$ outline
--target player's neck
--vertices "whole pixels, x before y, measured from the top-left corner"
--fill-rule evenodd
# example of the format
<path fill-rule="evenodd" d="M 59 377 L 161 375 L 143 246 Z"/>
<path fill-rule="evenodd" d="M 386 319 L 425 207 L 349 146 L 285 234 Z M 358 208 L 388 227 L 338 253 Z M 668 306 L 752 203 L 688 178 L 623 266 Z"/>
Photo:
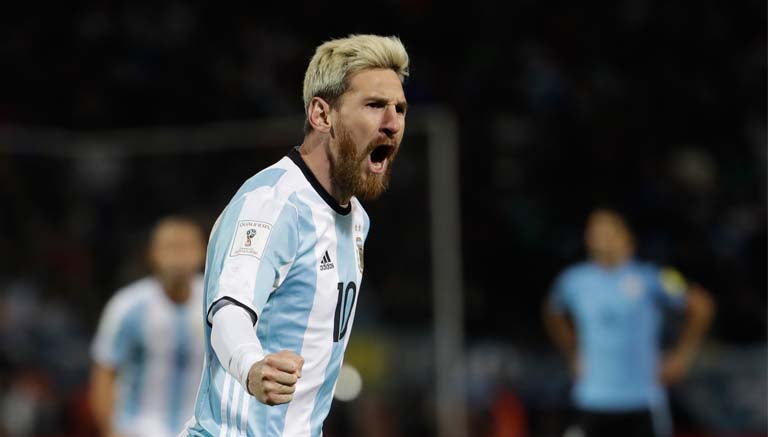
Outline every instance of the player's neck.
<path fill-rule="evenodd" d="M 340 193 L 335 188 L 331 178 L 331 163 L 328 155 L 329 139 L 325 136 L 313 133 L 306 136 L 302 144 L 299 149 L 302 159 L 323 188 L 337 201 L 340 206 L 347 207 L 349 203 L 351 196 L 344 193 Z"/>
<path fill-rule="evenodd" d="M 168 299 L 177 304 L 182 304 L 188 301 L 191 295 L 191 288 L 189 283 L 163 283 L 163 288 Z"/>
<path fill-rule="evenodd" d="M 620 254 L 613 254 L 601 256 L 596 256 L 593 258 L 596 263 L 602 267 L 609 270 L 617 268 L 622 266 L 631 260 L 633 254 L 629 253 L 622 253 Z"/>

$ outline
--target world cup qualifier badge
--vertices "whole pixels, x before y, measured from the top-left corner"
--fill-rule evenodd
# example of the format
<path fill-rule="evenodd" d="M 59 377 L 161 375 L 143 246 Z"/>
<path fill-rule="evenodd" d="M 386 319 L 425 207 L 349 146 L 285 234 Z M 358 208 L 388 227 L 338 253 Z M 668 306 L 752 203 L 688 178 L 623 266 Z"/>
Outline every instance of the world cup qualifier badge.
<path fill-rule="evenodd" d="M 357 236 L 356 240 L 358 263 L 358 267 L 360 272 L 362 273 L 364 269 L 364 255 L 363 242 L 362 238 L 358 237 Z"/>
<path fill-rule="evenodd" d="M 272 225 L 268 223 L 256 221 L 245 220 L 238 222 L 230 253 L 230 256 L 234 256 L 245 255 L 260 258 L 265 248 L 270 236 Z"/>

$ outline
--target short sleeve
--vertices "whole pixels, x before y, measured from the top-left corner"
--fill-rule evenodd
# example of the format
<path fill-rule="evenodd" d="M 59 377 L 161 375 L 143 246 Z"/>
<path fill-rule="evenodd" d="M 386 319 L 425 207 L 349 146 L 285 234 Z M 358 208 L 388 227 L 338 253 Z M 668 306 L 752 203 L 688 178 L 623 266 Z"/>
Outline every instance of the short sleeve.
<path fill-rule="evenodd" d="M 653 267 L 650 271 L 652 287 L 656 297 L 660 304 L 665 307 L 679 310 L 685 307 L 687 297 L 686 292 L 688 287 L 687 282 L 683 275 L 676 269 L 669 267 L 663 267 L 659 268 Z"/>
<path fill-rule="evenodd" d="M 548 308 L 553 311 L 561 313 L 569 311 L 570 307 L 570 299 L 567 286 L 568 278 L 567 274 L 560 274 L 555 280 L 550 290 L 548 304 Z"/>
<path fill-rule="evenodd" d="M 247 310 L 255 324 L 271 293 L 279 287 L 296 257 L 298 246 L 298 223 L 296 209 L 291 203 L 275 199 L 272 187 L 261 187 L 242 197 L 228 206 L 213 232 L 209 246 L 214 245 L 214 268 L 211 274 L 215 275 L 212 282 L 213 286 L 206 297 L 208 322 L 211 323 L 213 315 L 223 302 L 235 304 Z"/>
<path fill-rule="evenodd" d="M 91 347 L 92 359 L 98 364 L 113 368 L 118 368 L 127 360 L 130 352 L 141 334 L 141 317 L 143 310 L 141 303 L 128 298 L 131 296 L 116 296 L 107 303 L 103 312 Z"/>

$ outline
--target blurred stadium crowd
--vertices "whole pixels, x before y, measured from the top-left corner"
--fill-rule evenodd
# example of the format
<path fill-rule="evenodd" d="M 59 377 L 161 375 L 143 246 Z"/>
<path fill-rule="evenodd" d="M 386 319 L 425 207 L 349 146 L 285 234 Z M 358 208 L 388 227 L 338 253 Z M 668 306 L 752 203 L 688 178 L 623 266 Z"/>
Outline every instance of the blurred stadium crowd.
<path fill-rule="evenodd" d="M 406 89 L 412 111 L 438 104 L 455 112 L 459 121 L 468 377 L 479 392 L 469 392 L 475 436 L 489 436 L 497 402 L 514 404 L 525 416 L 529 435 L 552 435 L 566 408 L 567 375 L 544 335 L 538 311 L 557 271 L 583 256 L 582 229 L 588 210 L 606 204 L 624 211 L 636 233 L 642 257 L 675 266 L 710 289 L 719 307 L 709 345 L 690 381 L 673 391 L 673 406 L 679 429 L 699 435 L 765 435 L 766 281 L 766 17 L 764 2 L 622 0 L 609 5 L 520 1 L 501 6 L 493 2 L 470 2 L 457 9 L 430 1 L 400 0 L 377 5 L 375 17 L 357 17 L 354 8 L 310 2 L 283 2 L 231 7 L 199 1 L 145 2 L 90 1 L 45 5 L 45 13 L 18 2 L 0 16 L 0 332 L 0 436 L 93 436 L 84 390 L 89 362 L 88 347 L 101 307 L 115 289 L 144 273 L 143 252 L 149 226 L 163 214 L 190 213 L 208 227 L 243 179 L 286 152 L 287 148 L 148 156 L 69 153 L 67 144 L 13 142 L 21 130 L 76 134 L 174 125 L 178 131 L 202 123 L 302 115 L 300 82 L 313 47 L 326 38 L 358 32 L 398 34 L 410 51 L 413 67 Z M 347 357 L 372 379 L 367 388 L 378 395 L 332 410 L 327 436 L 360 435 L 351 416 L 391 424 L 380 435 L 431 435 L 430 400 L 416 397 L 400 402 L 391 394 L 401 389 L 426 393 L 430 328 L 429 256 L 424 250 L 393 252 L 390 241 L 406 238 L 426 248 L 428 214 L 419 195 L 427 193 L 426 166 L 398 164 L 391 193 L 369 208 L 374 228 L 367 249 L 367 299 Z M 405 370 L 383 368 L 387 356 L 407 354 Z M 404 147 L 421 147 L 417 138 Z"/>

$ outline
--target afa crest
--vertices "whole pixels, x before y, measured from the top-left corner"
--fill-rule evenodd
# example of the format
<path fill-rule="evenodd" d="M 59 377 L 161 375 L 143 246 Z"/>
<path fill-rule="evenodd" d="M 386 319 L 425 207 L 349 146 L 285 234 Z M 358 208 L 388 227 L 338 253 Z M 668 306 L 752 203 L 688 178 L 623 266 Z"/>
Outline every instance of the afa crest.
<path fill-rule="evenodd" d="M 625 295 L 629 298 L 634 300 L 643 294 L 645 290 L 645 286 L 643 282 L 642 278 L 637 275 L 628 275 L 623 282 L 623 290 Z"/>
<path fill-rule="evenodd" d="M 363 242 L 362 238 L 358 237 L 356 239 L 357 252 L 358 264 L 359 271 L 362 273 L 364 269 L 364 253 Z"/>

